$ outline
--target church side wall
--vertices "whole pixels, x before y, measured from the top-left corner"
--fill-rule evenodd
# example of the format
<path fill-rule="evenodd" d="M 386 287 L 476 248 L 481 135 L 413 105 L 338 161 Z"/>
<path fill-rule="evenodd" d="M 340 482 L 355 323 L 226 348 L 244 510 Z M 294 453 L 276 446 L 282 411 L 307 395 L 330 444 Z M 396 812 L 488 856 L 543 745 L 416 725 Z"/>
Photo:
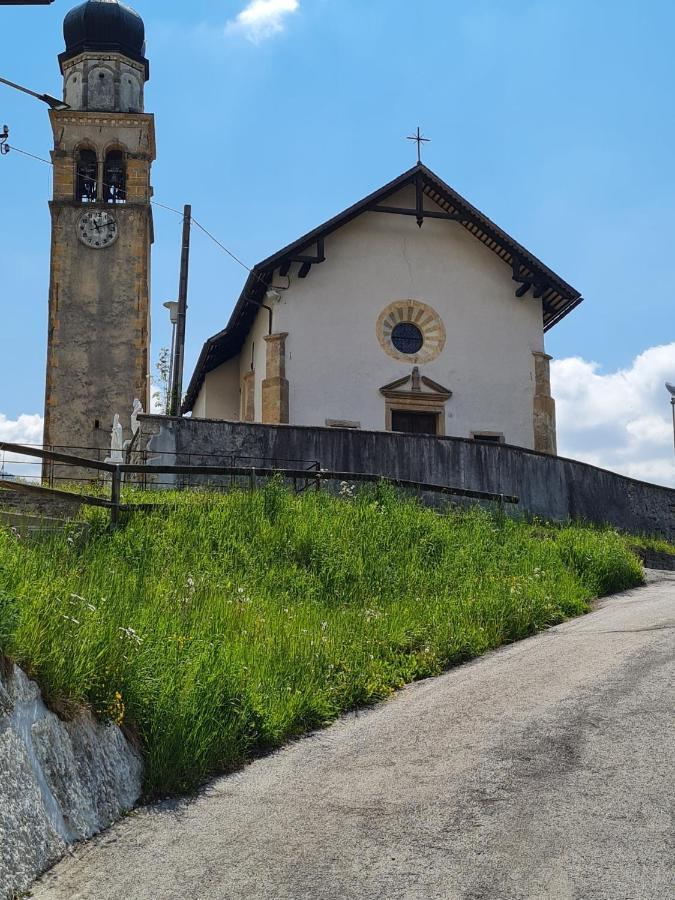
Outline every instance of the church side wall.
<path fill-rule="evenodd" d="M 177 453 L 177 463 L 199 463 L 199 454 L 236 455 L 262 460 L 282 459 L 315 460 L 326 470 L 367 473 L 517 496 L 521 503 L 511 510 L 555 521 L 579 519 L 612 526 L 634 533 L 660 534 L 675 540 L 675 490 L 638 481 L 576 461 L 537 453 L 513 446 L 484 444 L 462 439 L 344 429 L 279 426 L 145 416 L 141 417 L 144 440 L 154 454 L 166 453 L 167 463 Z"/>
<path fill-rule="evenodd" d="M 192 416 L 196 418 L 206 418 L 206 381 L 204 382 L 196 400 L 192 412 Z"/>
<path fill-rule="evenodd" d="M 446 346 L 437 359 L 419 364 L 420 373 L 454 392 L 446 407 L 444 434 L 466 437 L 477 431 L 502 433 L 506 442 L 533 449 L 534 352 L 543 352 L 542 308 L 539 300 L 515 297 L 510 268 L 457 224 L 427 218 L 421 230 L 412 217 L 366 213 L 328 238 L 325 246 L 326 262 L 313 266 L 306 280 L 297 278 L 297 265 L 291 271 L 291 286 L 274 308 L 274 332 L 288 332 L 286 347 L 287 378 L 290 384 L 290 423 L 323 426 L 328 420 L 355 421 L 364 429 L 386 429 L 385 402 L 380 387 L 411 374 L 415 358 L 395 359 L 385 353 L 376 330 L 379 315 L 393 301 L 413 299 L 431 307 L 439 314 L 446 331 Z M 256 421 L 260 421 L 259 379 L 265 368 L 258 354 L 262 335 L 250 336 L 242 354 L 242 366 L 248 363 L 253 339 L 256 344 Z M 410 204 L 410 197 L 393 197 L 391 205 Z M 264 310 L 257 316 L 256 333 L 267 320 Z"/>
<path fill-rule="evenodd" d="M 194 406 L 193 415 L 198 418 L 226 419 L 236 421 L 240 419 L 240 362 L 238 357 L 231 360 L 207 374 Z"/>

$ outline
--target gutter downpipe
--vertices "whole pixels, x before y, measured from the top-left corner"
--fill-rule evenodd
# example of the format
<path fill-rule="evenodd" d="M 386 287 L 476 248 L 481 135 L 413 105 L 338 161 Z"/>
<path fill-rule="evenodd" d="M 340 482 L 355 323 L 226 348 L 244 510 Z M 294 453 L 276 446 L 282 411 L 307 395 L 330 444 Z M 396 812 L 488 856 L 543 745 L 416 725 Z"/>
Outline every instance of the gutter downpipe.
<path fill-rule="evenodd" d="M 268 304 L 252 299 L 254 298 L 246 297 L 245 299 L 247 303 L 249 303 L 260 308 L 266 309 L 268 312 L 268 335 L 273 334 L 273 310 Z"/>

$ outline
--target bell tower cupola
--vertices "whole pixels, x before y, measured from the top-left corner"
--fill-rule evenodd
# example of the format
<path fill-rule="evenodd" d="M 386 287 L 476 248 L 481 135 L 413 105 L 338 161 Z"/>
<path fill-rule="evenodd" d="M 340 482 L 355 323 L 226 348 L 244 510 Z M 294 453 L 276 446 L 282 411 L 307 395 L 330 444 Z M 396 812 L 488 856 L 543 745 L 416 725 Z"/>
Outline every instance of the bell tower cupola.
<path fill-rule="evenodd" d="M 45 424 L 45 443 L 90 451 L 109 447 L 110 429 L 115 414 L 126 420 L 136 398 L 148 409 L 149 399 L 150 289 L 150 253 L 153 240 L 151 170 L 155 155 L 154 117 L 144 111 L 144 89 L 149 76 L 144 23 L 138 13 L 117 0 L 87 0 L 67 13 L 64 23 L 65 49 L 58 58 L 64 81 L 64 99 L 69 108 L 49 112 L 54 137 L 51 261 Z"/>
<path fill-rule="evenodd" d="M 87 0 L 67 14 L 64 23 L 66 50 L 58 57 L 64 79 L 64 100 L 73 110 L 92 111 L 113 111 L 139 113 L 144 112 L 144 86 L 149 77 L 149 63 L 145 56 L 145 27 L 142 19 L 134 10 L 114 0 Z"/>

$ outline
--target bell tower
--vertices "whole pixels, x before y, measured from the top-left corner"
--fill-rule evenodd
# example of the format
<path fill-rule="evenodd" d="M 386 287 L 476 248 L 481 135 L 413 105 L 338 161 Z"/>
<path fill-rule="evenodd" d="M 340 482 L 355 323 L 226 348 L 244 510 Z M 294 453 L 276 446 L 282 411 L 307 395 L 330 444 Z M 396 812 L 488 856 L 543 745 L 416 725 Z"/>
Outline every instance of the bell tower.
<path fill-rule="evenodd" d="M 67 13 L 64 23 L 65 51 L 58 57 L 64 80 L 64 99 L 71 109 L 49 112 L 54 137 L 51 259 L 44 444 L 62 447 L 105 450 L 110 444 L 110 432 L 115 412 L 127 421 L 136 397 L 149 409 L 150 286 L 150 252 L 153 239 L 150 174 L 155 155 L 154 116 L 144 113 L 144 88 L 149 76 L 149 64 L 145 56 L 145 28 L 139 14 L 115 0 L 88 0 Z"/>

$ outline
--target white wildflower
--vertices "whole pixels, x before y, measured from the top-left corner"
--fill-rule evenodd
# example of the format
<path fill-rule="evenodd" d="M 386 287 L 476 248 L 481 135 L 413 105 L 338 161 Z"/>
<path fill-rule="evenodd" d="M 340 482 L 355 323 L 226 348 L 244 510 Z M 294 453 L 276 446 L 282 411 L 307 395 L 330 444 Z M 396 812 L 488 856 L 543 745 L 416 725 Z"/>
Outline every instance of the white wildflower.
<path fill-rule="evenodd" d="M 129 640 L 132 643 L 137 646 L 139 646 L 142 644 L 142 640 L 138 634 L 133 628 L 129 627 L 119 627 L 120 634 L 120 638 Z"/>

